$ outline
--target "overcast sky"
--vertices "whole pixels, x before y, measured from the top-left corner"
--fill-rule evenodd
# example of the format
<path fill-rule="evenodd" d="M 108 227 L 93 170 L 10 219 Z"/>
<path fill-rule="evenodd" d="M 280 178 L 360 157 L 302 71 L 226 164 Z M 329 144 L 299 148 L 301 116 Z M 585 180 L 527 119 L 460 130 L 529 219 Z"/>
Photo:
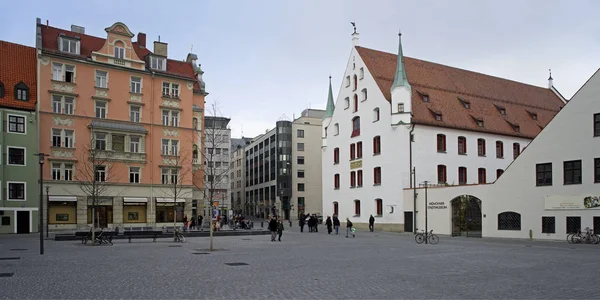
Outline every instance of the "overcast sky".
<path fill-rule="evenodd" d="M 183 60 L 192 46 L 203 68 L 208 92 L 207 105 L 216 100 L 223 116 L 231 117 L 232 136 L 255 136 L 273 127 L 279 118 L 297 116 L 305 108 L 324 108 L 326 103 L 328 76 L 332 74 L 334 97 L 340 88 L 344 70 L 352 46 L 350 21 L 356 21 L 361 46 L 392 52 L 397 52 L 397 31 L 402 29 L 404 55 L 540 86 L 547 86 L 548 68 L 552 69 L 554 85 L 569 99 L 600 66 L 600 22 L 597 17 L 600 7 L 600 1 L 503 0 L 499 1 L 400 1 L 354 0 L 250 1 L 97 1 L 14 1 L 4 6 L 0 24 L 0 40 L 35 46 L 35 18 L 39 17 L 52 26 L 69 29 L 71 24 L 85 26 L 87 34 L 106 37 L 104 29 L 117 21 L 125 23 L 134 33 L 146 32 L 149 48 L 160 34 L 161 40 L 168 43 L 169 58 Z"/>

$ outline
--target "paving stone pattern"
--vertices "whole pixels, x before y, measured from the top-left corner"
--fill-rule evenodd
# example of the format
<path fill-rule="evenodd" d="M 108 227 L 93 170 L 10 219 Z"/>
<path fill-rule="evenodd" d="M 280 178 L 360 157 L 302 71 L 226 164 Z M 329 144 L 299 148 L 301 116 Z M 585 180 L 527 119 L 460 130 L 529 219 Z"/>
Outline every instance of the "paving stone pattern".
<path fill-rule="evenodd" d="M 114 246 L 85 246 L 77 241 L 58 242 L 46 241 L 46 254 L 40 257 L 37 236 L 0 235 L 0 257 L 21 257 L 17 260 L 0 260 L 0 274 L 14 273 L 13 277 L 0 277 L 0 299 L 117 299 L 195 299 L 199 298 L 220 299 L 490 299 L 555 299 L 560 298 L 599 299 L 600 293 L 596 280 L 600 264 L 598 260 L 600 245 L 570 245 L 565 242 L 534 242 L 517 240 L 453 238 L 442 236 L 438 245 L 416 245 L 412 235 L 406 234 L 357 232 L 357 238 L 347 238 L 343 235 L 328 235 L 324 232 L 302 234 L 286 228 L 282 242 L 270 242 L 270 236 L 236 237 L 215 237 L 215 247 L 222 250 L 199 256 L 193 253 L 207 253 L 208 237 L 189 238 L 181 247 L 168 247 L 174 245 L 171 239 L 159 239 L 155 244 L 150 240 L 136 240 L 130 244 L 125 240 L 117 240 Z M 232 263 L 248 263 L 231 267 Z M 17 252 L 10 249 L 28 249 Z"/>

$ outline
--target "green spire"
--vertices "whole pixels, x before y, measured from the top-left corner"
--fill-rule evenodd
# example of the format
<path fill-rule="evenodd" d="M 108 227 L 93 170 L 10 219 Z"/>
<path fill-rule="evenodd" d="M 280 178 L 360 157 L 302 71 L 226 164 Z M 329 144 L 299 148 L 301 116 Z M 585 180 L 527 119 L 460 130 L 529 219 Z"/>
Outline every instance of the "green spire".
<path fill-rule="evenodd" d="M 331 82 L 331 76 L 329 76 L 329 88 L 328 99 L 326 108 L 326 112 L 325 117 L 332 117 L 334 112 L 335 107 L 333 97 Z"/>
<path fill-rule="evenodd" d="M 404 62 L 404 58 L 402 48 L 401 37 L 401 33 L 398 34 L 399 38 L 399 47 L 398 54 L 396 71 L 393 86 L 392 84 L 391 90 L 392 90 L 396 87 L 405 86 L 409 88 L 410 88 L 410 84 L 408 83 L 406 71 Z"/>

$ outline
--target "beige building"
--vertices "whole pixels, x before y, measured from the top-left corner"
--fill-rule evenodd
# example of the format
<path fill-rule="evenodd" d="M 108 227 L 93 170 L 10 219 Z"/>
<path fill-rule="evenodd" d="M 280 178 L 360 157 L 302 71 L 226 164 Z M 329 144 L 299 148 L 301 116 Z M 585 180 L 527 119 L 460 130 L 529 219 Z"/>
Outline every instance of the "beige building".
<path fill-rule="evenodd" d="M 251 139 L 243 137 L 238 139 L 234 138 L 231 139 L 230 162 L 231 163 L 230 186 L 230 199 L 233 211 L 236 214 L 250 215 L 250 205 L 245 200 L 245 146 L 250 143 Z"/>
<path fill-rule="evenodd" d="M 306 213 L 322 215 L 322 169 L 321 165 L 322 159 L 322 150 L 321 127 L 322 121 L 325 116 L 325 110 L 307 109 L 302 112 L 301 116 L 292 122 L 292 138 L 294 146 L 292 148 L 292 161 L 303 160 L 303 164 L 292 164 L 292 216 L 297 218 L 300 213 L 308 214 Z"/>

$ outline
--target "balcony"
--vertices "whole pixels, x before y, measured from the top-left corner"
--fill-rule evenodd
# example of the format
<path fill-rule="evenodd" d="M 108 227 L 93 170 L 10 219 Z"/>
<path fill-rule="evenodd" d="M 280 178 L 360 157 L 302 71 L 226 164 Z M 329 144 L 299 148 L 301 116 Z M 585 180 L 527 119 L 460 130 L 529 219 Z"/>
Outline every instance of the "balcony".
<path fill-rule="evenodd" d="M 117 161 L 130 162 L 135 162 L 146 163 L 146 153 L 137 153 L 117 151 L 105 150 L 94 150 L 97 151 L 96 155 L 98 159 L 103 160 Z"/>

